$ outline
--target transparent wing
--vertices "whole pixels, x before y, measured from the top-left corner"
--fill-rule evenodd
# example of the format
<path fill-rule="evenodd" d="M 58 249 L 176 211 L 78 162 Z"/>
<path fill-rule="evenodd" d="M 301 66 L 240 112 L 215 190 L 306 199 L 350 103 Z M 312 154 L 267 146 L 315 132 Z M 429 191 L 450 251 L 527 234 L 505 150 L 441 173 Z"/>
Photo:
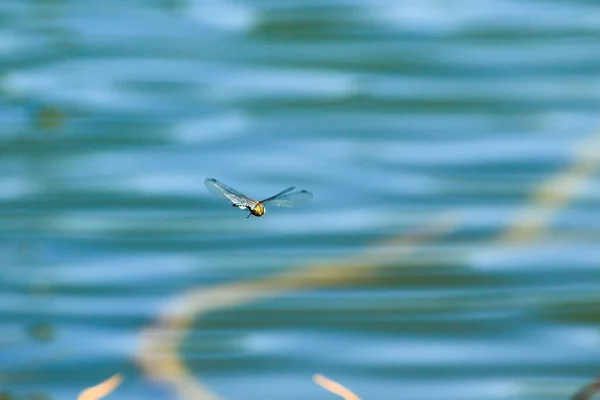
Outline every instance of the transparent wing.
<path fill-rule="evenodd" d="M 270 197 L 260 201 L 261 203 L 268 202 L 285 194 L 291 192 L 294 188 L 295 190 L 295 186 L 292 186 Z"/>
<path fill-rule="evenodd" d="M 256 201 L 252 199 L 240 192 L 222 183 L 215 179 L 211 178 L 207 178 L 205 181 L 205 184 L 208 189 L 217 196 L 225 198 L 237 205 L 250 206 L 256 204 Z"/>
<path fill-rule="evenodd" d="M 291 207 L 308 202 L 313 196 L 311 192 L 304 190 L 294 192 L 287 194 L 285 194 L 294 189 L 292 188 L 287 189 L 279 194 L 272 197 L 261 202 L 264 203 L 268 203 L 276 206 L 283 207 Z"/>

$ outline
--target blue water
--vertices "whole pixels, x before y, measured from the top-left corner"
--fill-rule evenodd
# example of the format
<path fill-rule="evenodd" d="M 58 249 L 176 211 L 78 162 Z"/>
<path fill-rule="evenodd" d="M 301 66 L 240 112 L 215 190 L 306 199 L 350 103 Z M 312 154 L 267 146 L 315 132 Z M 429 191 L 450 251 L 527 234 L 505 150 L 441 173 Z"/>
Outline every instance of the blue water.
<path fill-rule="evenodd" d="M 600 373 L 600 119 L 600 5 L 592 1 L 351 1 L 240 1 L 206 0 L 103 2 L 6 0 L 0 6 L 0 392 L 22 400 L 35 395 L 73 400 L 81 390 L 120 372 L 125 380 L 110 399 L 336 399 L 311 381 L 318 372 L 352 388 L 362 399 L 565 399 Z M 294 209 L 268 207 L 264 218 L 250 218 L 206 190 L 203 181 L 208 175 L 254 197 L 265 198 L 291 185 L 314 192 L 312 202 Z"/>

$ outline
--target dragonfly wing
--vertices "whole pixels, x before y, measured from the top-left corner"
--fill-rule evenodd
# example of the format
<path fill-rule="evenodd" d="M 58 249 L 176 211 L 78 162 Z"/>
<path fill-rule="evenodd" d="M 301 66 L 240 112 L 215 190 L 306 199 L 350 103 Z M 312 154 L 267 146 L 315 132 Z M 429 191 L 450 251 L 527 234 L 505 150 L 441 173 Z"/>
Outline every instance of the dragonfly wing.
<path fill-rule="evenodd" d="M 301 190 L 292 193 L 279 195 L 268 199 L 263 201 L 263 203 L 268 203 L 276 206 L 283 207 L 291 207 L 308 202 L 314 195 L 310 192 L 305 190 Z M 288 193 L 287 190 L 282 193 Z"/>
<path fill-rule="evenodd" d="M 211 178 L 206 178 L 205 183 L 206 187 L 214 194 L 220 197 L 226 198 L 236 205 L 247 206 L 251 206 L 257 203 L 247 196 L 240 192 L 226 185 L 215 179 Z"/>
<path fill-rule="evenodd" d="M 292 186 L 270 197 L 260 201 L 261 203 L 268 202 L 285 194 L 291 192 L 294 188 L 295 190 L 295 186 Z"/>

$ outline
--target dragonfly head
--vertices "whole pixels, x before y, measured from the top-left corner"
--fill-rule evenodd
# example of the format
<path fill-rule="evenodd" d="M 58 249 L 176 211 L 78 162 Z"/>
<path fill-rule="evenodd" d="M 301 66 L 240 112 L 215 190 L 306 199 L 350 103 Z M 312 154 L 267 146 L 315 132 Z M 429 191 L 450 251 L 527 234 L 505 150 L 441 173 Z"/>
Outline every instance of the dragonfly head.
<path fill-rule="evenodd" d="M 255 216 L 260 217 L 264 215 L 266 211 L 264 206 L 260 203 L 256 203 L 253 208 L 250 209 L 250 212 Z"/>

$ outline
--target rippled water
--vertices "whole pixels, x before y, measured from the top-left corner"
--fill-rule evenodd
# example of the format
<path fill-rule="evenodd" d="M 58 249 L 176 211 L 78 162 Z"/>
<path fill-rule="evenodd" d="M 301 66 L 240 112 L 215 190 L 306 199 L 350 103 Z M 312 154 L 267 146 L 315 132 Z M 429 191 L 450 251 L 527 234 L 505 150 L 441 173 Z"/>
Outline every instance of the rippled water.
<path fill-rule="evenodd" d="M 600 183 L 597 172 L 600 162 L 600 6 L 592 1 L 411 0 L 402 2 L 354 0 L 222 1 L 5 1 L 0 7 L 0 392 L 19 398 L 38 395 L 74 400 L 80 390 L 119 372 L 126 378 L 111 399 L 331 399 L 336 397 L 311 383 L 312 375 L 319 372 L 350 387 L 364 399 L 564 399 L 600 372 Z M 315 193 L 313 201 L 297 209 L 268 208 L 265 218 L 250 218 L 211 195 L 202 184 L 208 175 L 260 199 L 293 184 Z"/>

